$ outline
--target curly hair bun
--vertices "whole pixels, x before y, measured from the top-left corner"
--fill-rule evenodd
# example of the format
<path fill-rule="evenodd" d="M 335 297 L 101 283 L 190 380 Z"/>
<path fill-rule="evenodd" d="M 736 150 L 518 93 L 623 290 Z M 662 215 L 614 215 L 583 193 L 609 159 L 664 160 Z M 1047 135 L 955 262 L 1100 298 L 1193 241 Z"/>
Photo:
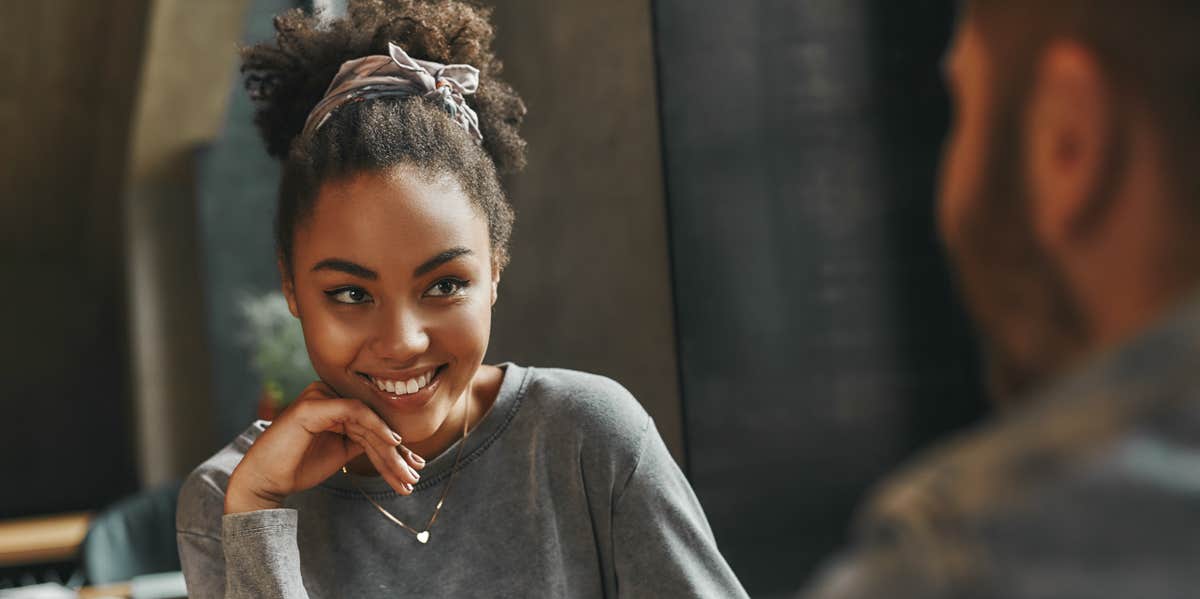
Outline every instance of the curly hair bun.
<path fill-rule="evenodd" d="M 257 105 L 255 120 L 271 156 L 285 160 L 310 111 L 319 101 L 343 62 L 369 55 L 386 54 L 389 41 L 400 46 L 414 57 L 448 64 L 457 63 L 473 65 L 480 70 L 480 89 L 466 99 L 478 115 L 485 148 L 500 173 L 516 172 L 524 166 L 525 143 L 518 131 L 526 109 L 515 89 L 497 77 L 503 67 L 491 49 L 494 34 L 489 9 L 457 0 L 349 0 L 346 16 L 331 22 L 297 8 L 275 17 L 276 39 L 242 49 L 242 70 L 247 88 Z"/>

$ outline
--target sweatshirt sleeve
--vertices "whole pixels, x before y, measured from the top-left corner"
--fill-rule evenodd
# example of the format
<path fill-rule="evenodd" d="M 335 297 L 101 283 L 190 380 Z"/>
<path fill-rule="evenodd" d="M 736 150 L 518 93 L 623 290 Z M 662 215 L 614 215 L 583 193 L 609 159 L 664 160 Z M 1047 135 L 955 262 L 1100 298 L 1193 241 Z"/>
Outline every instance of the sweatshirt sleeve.
<path fill-rule="evenodd" d="M 206 464 L 198 468 L 186 479 L 181 489 L 176 514 L 177 545 L 189 597 L 193 599 L 220 599 L 224 598 L 225 564 L 221 539 L 221 520 L 223 509 L 224 488 L 227 477 L 224 469 L 210 467 Z"/>
<path fill-rule="evenodd" d="M 195 532 L 177 531 L 177 543 L 189 597 L 193 599 L 221 599 L 224 595 L 224 564 L 220 539 Z"/>
<path fill-rule="evenodd" d="M 300 558 L 296 539 L 298 512 L 293 509 L 279 509 L 224 515 L 224 500 L 229 476 L 254 438 L 246 436 L 227 447 L 193 471 L 181 488 L 176 516 L 177 545 L 189 596 L 193 599 L 253 598 L 304 598 L 308 596 L 301 580 Z"/>
<path fill-rule="evenodd" d="M 299 552 L 296 540 L 297 522 L 297 511 L 293 509 L 272 509 L 222 516 L 222 542 L 225 567 L 225 595 L 226 599 L 259 598 L 284 599 L 306 599 L 308 595 L 302 583 Z"/>
<path fill-rule="evenodd" d="M 616 569 L 618 595 L 623 598 L 691 597 L 728 599 L 748 596 L 719 551 L 715 539 L 697 498 L 651 422 L 644 431 L 639 456 L 629 480 L 614 502 L 613 525 L 614 564 Z"/>

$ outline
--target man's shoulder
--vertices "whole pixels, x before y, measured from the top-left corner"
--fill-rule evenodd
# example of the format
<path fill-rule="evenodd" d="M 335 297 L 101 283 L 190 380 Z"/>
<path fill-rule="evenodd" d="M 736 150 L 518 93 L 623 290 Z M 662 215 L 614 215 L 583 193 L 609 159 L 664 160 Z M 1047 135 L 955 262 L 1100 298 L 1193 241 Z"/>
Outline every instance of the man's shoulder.
<path fill-rule="evenodd" d="M 1200 514 L 1193 507 L 1200 504 L 1200 356 L 1195 350 L 1200 333 L 1199 298 L 1132 341 L 1094 357 L 1030 395 L 1017 407 L 919 456 L 880 485 L 859 515 L 854 546 L 827 569 L 810 596 L 820 599 L 880 596 L 903 597 L 1183 597 L 1200 587 L 1200 570 L 1186 560 L 1200 554 Z"/>
<path fill-rule="evenodd" d="M 922 597 L 990 589 L 1001 582 L 1028 590 L 1011 596 L 1038 596 L 1068 582 L 1082 596 L 1120 596 L 1113 584 L 1131 584 L 1127 590 L 1157 588 L 1156 577 L 1174 584 L 1200 585 L 1200 571 L 1179 561 L 1200 551 L 1200 539 L 1188 532 L 1200 528 L 1200 515 L 1192 507 L 1200 503 L 1200 408 L 1188 398 L 1192 391 L 1179 389 L 1177 401 L 1145 402 L 1150 409 L 1129 411 L 1113 409 L 1123 403 L 1074 397 L 1067 405 L 997 419 L 924 453 L 884 482 L 865 505 L 857 525 L 858 544 L 825 576 L 847 585 L 891 584 L 922 589 Z"/>
<path fill-rule="evenodd" d="M 224 511 L 224 496 L 230 476 L 250 447 L 270 423 L 262 420 L 253 423 L 228 444 L 194 469 L 184 481 L 180 491 L 176 515 L 177 532 L 219 537 L 221 515 Z"/>

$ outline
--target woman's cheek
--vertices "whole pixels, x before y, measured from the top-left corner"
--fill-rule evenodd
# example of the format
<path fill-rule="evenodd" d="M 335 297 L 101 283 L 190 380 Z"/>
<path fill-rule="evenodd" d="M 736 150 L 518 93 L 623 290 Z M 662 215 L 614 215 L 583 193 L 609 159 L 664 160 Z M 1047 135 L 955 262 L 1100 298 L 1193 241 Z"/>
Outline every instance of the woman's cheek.
<path fill-rule="evenodd" d="M 481 362 L 486 352 L 490 336 L 491 308 L 489 303 L 479 298 L 472 298 L 472 302 L 457 314 L 454 325 L 456 329 L 456 336 L 461 340 L 463 353 L 471 356 L 473 362 L 477 363 Z"/>
<path fill-rule="evenodd" d="M 306 345 L 314 370 L 324 379 L 328 379 L 352 363 L 361 341 L 360 323 L 350 323 L 318 310 L 302 318 L 302 324 Z"/>

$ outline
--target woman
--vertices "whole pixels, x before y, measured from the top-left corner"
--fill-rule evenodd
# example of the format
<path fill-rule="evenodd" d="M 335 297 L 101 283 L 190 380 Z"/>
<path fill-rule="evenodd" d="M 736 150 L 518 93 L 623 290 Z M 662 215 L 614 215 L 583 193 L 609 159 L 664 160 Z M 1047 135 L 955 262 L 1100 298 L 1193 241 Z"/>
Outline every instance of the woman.
<path fill-rule="evenodd" d="M 310 360 L 319 376 L 274 423 L 257 423 L 190 475 L 180 498 L 177 527 L 181 557 L 191 597 L 369 597 L 373 596 L 516 597 L 734 597 L 746 595 L 717 549 L 700 506 L 646 413 L 621 386 L 603 377 L 562 370 L 482 365 L 513 219 L 497 175 L 521 167 L 524 143 L 516 133 L 525 109 L 513 89 L 495 77 L 500 65 L 490 51 L 492 33 L 485 10 L 454 1 L 351 1 L 346 18 L 329 24 L 297 10 L 276 19 L 277 39 L 245 51 L 247 84 L 260 106 L 257 119 L 270 152 L 284 161 L 277 226 L 279 265 L 290 310 L 301 321 Z"/>

